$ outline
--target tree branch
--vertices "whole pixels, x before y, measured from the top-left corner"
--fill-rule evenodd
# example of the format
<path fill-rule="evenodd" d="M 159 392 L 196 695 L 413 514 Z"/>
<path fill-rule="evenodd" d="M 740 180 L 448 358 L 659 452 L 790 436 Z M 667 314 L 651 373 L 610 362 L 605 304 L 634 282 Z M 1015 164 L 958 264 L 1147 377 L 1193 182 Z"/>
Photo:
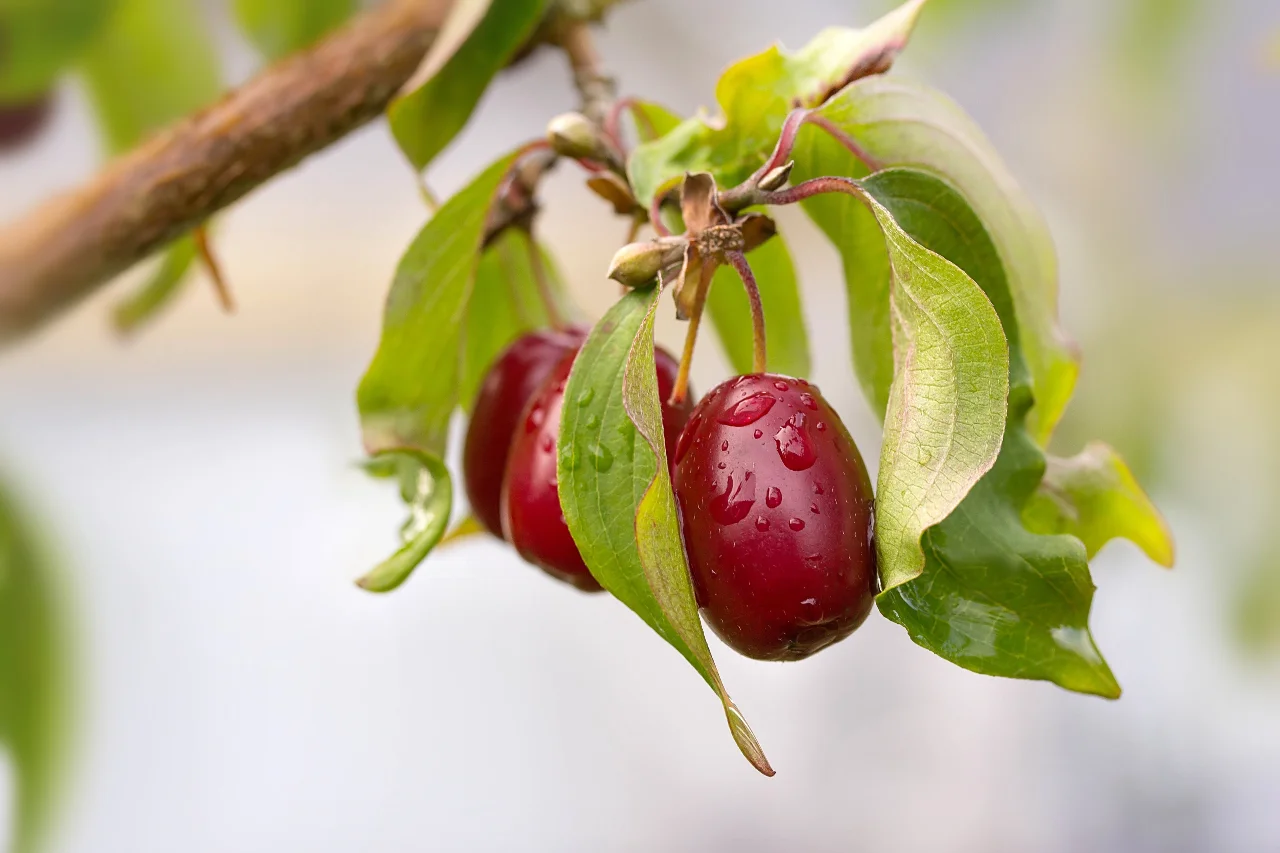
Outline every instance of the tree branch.
<path fill-rule="evenodd" d="M 216 104 L 170 128 L 115 161 L 84 186 L 43 205 L 21 221 L 0 230 L 0 344 L 31 331 L 112 278 L 283 171 L 377 117 L 418 66 L 448 11 L 452 0 L 388 0 L 311 49 L 273 65 Z"/>

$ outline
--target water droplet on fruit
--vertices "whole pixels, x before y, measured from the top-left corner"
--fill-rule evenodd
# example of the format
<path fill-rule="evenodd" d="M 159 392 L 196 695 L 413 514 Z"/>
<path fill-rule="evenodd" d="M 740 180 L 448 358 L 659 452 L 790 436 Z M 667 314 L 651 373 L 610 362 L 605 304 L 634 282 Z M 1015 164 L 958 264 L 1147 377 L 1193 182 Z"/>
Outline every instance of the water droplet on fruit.
<path fill-rule="evenodd" d="M 725 462 L 722 462 L 718 463 L 717 468 L 721 470 L 724 470 L 727 466 Z"/>
<path fill-rule="evenodd" d="M 816 454 L 806 428 L 806 419 L 803 413 L 796 413 L 775 433 L 775 440 L 780 457 L 787 468 L 796 471 L 804 471 L 816 462 Z"/>
<path fill-rule="evenodd" d="M 763 436 L 763 431 L 757 428 L 754 432 L 754 438 L 759 439 Z"/>
<path fill-rule="evenodd" d="M 768 507 L 775 508 L 780 505 L 782 498 L 780 490 L 776 487 L 769 487 L 766 494 L 766 503 Z"/>
<path fill-rule="evenodd" d="M 816 410 L 818 407 L 816 402 L 812 395 L 806 393 L 802 393 L 799 398 L 802 404 L 807 408 L 811 410 Z"/>
<path fill-rule="evenodd" d="M 715 496 L 710 505 L 710 513 L 717 522 L 724 525 L 731 525 L 740 522 L 749 514 L 755 498 L 755 479 L 752 472 L 733 472 L 727 478 L 727 482 L 724 492 Z"/>
<path fill-rule="evenodd" d="M 755 522 L 755 525 L 758 531 L 763 532 L 767 531 L 769 528 L 769 521 L 763 516 L 758 516 Z"/>
<path fill-rule="evenodd" d="M 543 452 L 550 453 L 555 449 L 555 437 L 548 435 L 543 438 L 541 445 Z"/>
<path fill-rule="evenodd" d="M 755 422 L 768 413 L 775 403 L 777 399 L 767 392 L 761 391 L 744 398 L 736 403 L 717 418 L 718 422 L 725 425 L 739 427 L 747 426 Z"/>
<path fill-rule="evenodd" d="M 597 443 L 590 446 L 588 453 L 592 466 L 599 472 L 607 471 L 611 467 L 613 460 L 613 456 L 606 446 Z"/>
<path fill-rule="evenodd" d="M 805 522 L 801 519 L 792 517 L 787 524 L 791 530 L 797 532 L 802 531 L 805 527 Z"/>
<path fill-rule="evenodd" d="M 553 474 L 548 480 L 548 486 L 554 489 L 558 488 L 558 482 L 557 477 Z"/>
<path fill-rule="evenodd" d="M 577 400 L 578 404 L 584 407 L 590 404 L 594 397 L 594 388 L 588 387 L 578 395 Z"/>
<path fill-rule="evenodd" d="M 827 428 L 825 422 L 821 421 L 817 422 L 815 427 L 818 432 L 825 432 Z"/>
<path fill-rule="evenodd" d="M 541 401 L 535 402 L 526 419 L 525 428 L 526 432 L 533 432 L 540 428 L 545 420 L 546 414 L 545 407 Z"/>
<path fill-rule="evenodd" d="M 809 606 L 813 606 L 817 604 L 816 598 L 811 597 L 800 602 L 802 605 Z"/>
<path fill-rule="evenodd" d="M 820 514 L 820 510 L 818 505 L 815 501 L 814 503 L 812 503 L 810 508 L 812 513 L 816 514 Z"/>
<path fill-rule="evenodd" d="M 780 380 L 774 381 L 774 386 L 777 390 L 782 391 L 788 391 L 791 387 L 785 382 Z"/>
<path fill-rule="evenodd" d="M 815 494 L 820 495 L 824 495 L 825 491 L 823 487 L 820 483 L 815 483 L 814 488 Z"/>
<path fill-rule="evenodd" d="M 684 457 L 695 442 L 694 436 L 698 429 L 702 418 L 702 414 L 695 414 L 689 422 L 681 432 L 678 439 L 675 454 L 675 463 L 679 464 Z"/>
<path fill-rule="evenodd" d="M 729 442 L 725 439 L 721 444 L 721 449 L 723 452 L 727 452 L 729 448 Z"/>

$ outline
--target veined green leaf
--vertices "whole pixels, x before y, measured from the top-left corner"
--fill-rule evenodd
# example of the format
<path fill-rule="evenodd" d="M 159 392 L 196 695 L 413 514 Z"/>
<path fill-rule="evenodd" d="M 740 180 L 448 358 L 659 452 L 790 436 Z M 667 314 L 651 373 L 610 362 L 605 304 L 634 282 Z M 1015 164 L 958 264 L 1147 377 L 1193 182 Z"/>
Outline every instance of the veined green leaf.
<path fill-rule="evenodd" d="M 13 812 L 13 848 L 16 853 L 28 853 L 36 848 L 51 815 L 57 785 L 61 743 L 66 733 L 66 652 L 51 569 L 9 495 L 0 492 L 0 747 L 7 748 L 15 772 L 16 808 Z"/>
<path fill-rule="evenodd" d="M 443 28 L 418 70 L 388 110 L 391 129 L 399 145 L 416 169 L 423 170 L 452 140 L 465 125 L 491 80 L 531 35 L 546 12 L 549 0 L 460 0 L 453 7 Z"/>
<path fill-rule="evenodd" d="M 925 565 L 920 539 L 926 529 L 946 518 L 995 462 L 1003 435 L 1009 386 L 1008 344 L 998 315 L 987 295 L 964 270 L 912 239 L 895 216 L 915 221 L 918 229 L 937 214 L 936 199 L 946 198 L 947 188 L 931 176 L 908 170 L 893 170 L 870 177 L 862 183 L 886 238 L 891 272 L 889 302 L 896 369 L 886 412 L 877 490 L 875 534 L 882 588 L 889 589 L 918 577 Z"/>
<path fill-rule="evenodd" d="M 439 540 L 448 522 L 453 487 L 444 461 L 449 420 L 460 403 L 464 384 L 475 381 L 475 370 L 467 364 L 492 362 L 502 344 L 496 337 L 486 338 L 487 346 L 470 345 L 464 336 L 475 327 L 471 317 L 487 217 L 499 190 L 520 152 L 514 152 L 497 161 L 442 206 L 413 241 L 400 262 L 387 299 L 380 345 L 356 392 L 366 450 L 377 459 L 380 453 L 396 452 L 403 496 L 412 511 L 403 548 L 359 582 L 367 589 L 384 592 L 399 585 Z M 387 466 L 374 464 L 374 474 Z"/>
<path fill-rule="evenodd" d="M 776 46 L 729 66 L 716 85 L 716 97 L 724 119 L 713 121 L 702 114 L 686 120 L 661 138 L 639 146 L 627 166 L 636 196 L 642 205 L 649 205 L 659 187 L 686 172 L 710 172 L 720 187 L 732 187 L 747 177 L 772 150 L 787 114 L 796 107 L 816 107 L 853 80 L 886 71 L 906 44 L 926 0 L 910 0 L 864 29 L 833 27 L 822 31 L 803 49 L 791 54 Z"/>
<path fill-rule="evenodd" d="M 594 577 L 685 657 L 721 698 L 733 736 L 746 757 L 766 776 L 773 773 L 748 726 L 726 693 L 703 634 L 690 579 L 665 452 L 653 354 L 653 322 L 659 289 L 629 291 L 596 325 L 575 362 L 566 389 L 560 434 L 557 472 L 562 506 L 570 531 Z"/>
<path fill-rule="evenodd" d="M 340 25 L 356 11 L 358 0 L 235 0 L 234 11 L 239 26 L 261 53 L 269 59 L 275 59 L 309 46 Z"/>
<path fill-rule="evenodd" d="M 391 591 L 403 583 L 413 570 L 442 539 L 448 525 L 452 508 L 452 482 L 450 473 L 440 459 L 432 454 L 409 450 L 389 450 L 376 453 L 372 459 L 379 461 L 388 460 L 398 466 L 403 496 L 411 513 L 401 532 L 403 543 L 402 547 L 360 579 L 357 584 L 370 591 L 379 592 Z"/>
<path fill-rule="evenodd" d="M 1072 534 L 1083 542 L 1091 560 L 1109 540 L 1125 537 L 1137 545 L 1158 565 L 1173 567 L 1174 547 L 1171 533 L 1162 516 L 1138 483 L 1124 461 L 1114 449 L 1101 442 L 1091 442 L 1079 455 L 1064 459 L 1048 455 L 1045 474 L 1036 493 L 1028 500 L 1023 513 L 1025 525 L 1034 532 L 1046 534 Z"/>
<path fill-rule="evenodd" d="M 74 63 L 110 17 L 117 0 L 0 0 L 0 92 L 0 103 L 25 101 L 44 94 L 56 85 L 58 77 Z"/>
<path fill-rule="evenodd" d="M 84 58 L 80 67 L 89 99 L 97 115 L 108 150 L 114 154 L 130 149 L 151 133 L 218 98 L 222 86 L 216 51 L 196 0 L 118 0 L 115 12 Z M 125 334 L 135 332 L 176 298 L 197 252 L 192 236 L 183 236 L 166 247 L 159 267 L 140 288 L 116 305 L 113 316 L 116 327 Z"/>
<path fill-rule="evenodd" d="M 768 371 L 799 377 L 808 376 L 810 371 L 809 347 L 798 282 L 790 253 L 781 234 L 777 234 L 749 254 L 748 259 L 757 280 L 766 321 Z M 733 369 L 740 374 L 751 373 L 753 368 L 753 338 L 750 305 L 740 278 L 731 266 L 721 265 L 715 274 L 706 307 Z"/>
<path fill-rule="evenodd" d="M 918 239 L 950 258 L 984 289 L 1005 327 L 1010 346 L 1008 419 L 996 464 L 942 521 L 928 528 L 920 542 L 925 558 L 920 576 L 894 586 L 887 583 L 877 602 L 883 614 L 905 627 L 915 642 L 964 667 L 984 674 L 1050 680 L 1069 689 L 1112 697 L 1120 690 L 1094 643 L 1087 624 L 1093 591 L 1084 545 L 1072 536 L 1038 536 L 1023 525 L 1023 510 L 1042 478 L 1045 457 L 1024 426 L 1032 402 L 1031 389 L 1006 276 L 991 238 L 957 192 L 934 176 L 913 170 L 889 170 L 864 182 Z"/>
<path fill-rule="evenodd" d="M 999 252 L 1008 276 L 1027 362 L 1034 383 L 1035 405 L 1028 428 L 1042 444 L 1047 441 L 1073 393 L 1079 362 L 1072 346 L 1057 325 L 1057 263 L 1052 241 L 1043 218 L 1019 188 L 984 135 L 957 105 L 936 91 L 894 78 L 875 76 L 855 82 L 822 106 L 817 112 L 851 137 L 878 167 L 909 166 L 935 172 L 957 188 L 983 222 Z"/>

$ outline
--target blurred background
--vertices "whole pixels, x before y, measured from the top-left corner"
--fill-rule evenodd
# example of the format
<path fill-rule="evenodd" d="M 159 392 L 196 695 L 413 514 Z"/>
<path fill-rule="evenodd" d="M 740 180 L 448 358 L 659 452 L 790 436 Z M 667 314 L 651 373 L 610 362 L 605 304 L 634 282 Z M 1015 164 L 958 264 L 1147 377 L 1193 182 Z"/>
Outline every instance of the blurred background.
<path fill-rule="evenodd" d="M 51 849 L 62 851 L 784 851 L 1280 851 L 1280 552 L 1273 546 L 1280 494 L 1280 13 L 1275 0 L 934 0 L 898 72 L 941 86 L 975 116 L 1050 220 L 1061 256 L 1063 322 L 1086 352 L 1082 380 L 1054 449 L 1065 456 L 1096 436 L 1118 447 L 1166 514 L 1179 541 L 1176 571 L 1156 569 L 1129 543 L 1112 543 L 1095 562 L 1094 634 L 1126 692 L 1118 703 L 967 673 L 915 646 L 900 628 L 875 615 L 855 637 L 798 666 L 750 662 L 713 643 L 725 679 L 779 772 L 759 778 L 737 754 L 712 695 L 680 658 L 614 600 L 569 592 L 491 541 L 468 541 L 437 553 L 394 596 L 368 596 L 351 582 L 392 549 L 403 510 L 395 491 L 363 475 L 354 388 L 377 343 L 382 301 L 400 253 L 427 216 L 408 167 L 379 122 L 260 190 L 217 221 L 216 246 L 240 312 L 222 316 L 206 281 L 196 281 L 156 324 L 124 342 L 109 325 L 110 307 L 146 275 L 140 269 L 0 358 L 0 466 L 32 515 L 56 566 L 72 657 L 70 737 Z M 622 88 L 685 112 L 711 105 L 719 69 L 775 40 L 797 48 L 826 24 L 864 24 L 893 4 L 871 0 L 633 0 L 613 13 L 599 43 Z M 468 129 L 431 170 L 432 188 L 445 194 L 575 101 L 562 56 L 544 50 L 496 84 Z M 801 215 L 779 218 L 800 265 L 818 381 L 874 464 L 879 430 L 852 377 L 838 258 Z M 37 144 L 0 159 L 0 222 L 91 176 L 111 145 L 96 125 L 85 88 L 73 77 L 58 89 L 51 124 Z M 598 316 L 615 293 L 602 274 L 626 230 L 563 168 L 546 189 L 542 230 L 585 312 Z M 201 5 L 224 83 L 243 81 L 261 64 L 219 0 Z M 696 361 L 695 385 L 709 389 L 728 371 L 710 336 Z M 14 819 L 12 766 L 0 758 L 0 831 Z M 659 335 L 673 347 L 682 333 L 668 317 Z"/>

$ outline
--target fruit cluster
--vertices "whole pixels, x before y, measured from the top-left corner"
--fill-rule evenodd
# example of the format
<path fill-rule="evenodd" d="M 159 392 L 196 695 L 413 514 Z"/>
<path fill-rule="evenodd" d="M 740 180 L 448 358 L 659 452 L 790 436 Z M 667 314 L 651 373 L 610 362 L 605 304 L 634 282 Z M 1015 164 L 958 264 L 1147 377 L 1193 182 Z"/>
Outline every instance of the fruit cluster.
<path fill-rule="evenodd" d="M 864 463 L 844 425 L 816 388 L 804 380 L 763 373 L 731 378 L 693 406 L 691 400 L 669 402 L 679 368 L 675 358 L 658 348 L 655 358 L 665 437 L 695 594 L 707 622 L 728 645 L 746 656 L 766 660 L 799 660 L 847 636 L 867 618 L 876 592 L 876 566 L 872 540 L 873 494 Z M 487 530 L 511 543 L 525 560 L 584 591 L 601 590 L 574 543 L 561 510 L 556 478 L 556 447 L 565 387 L 575 358 L 587 335 L 584 329 L 531 332 L 510 345 L 491 366 L 474 407 L 464 449 L 464 483 L 474 516 Z"/>

